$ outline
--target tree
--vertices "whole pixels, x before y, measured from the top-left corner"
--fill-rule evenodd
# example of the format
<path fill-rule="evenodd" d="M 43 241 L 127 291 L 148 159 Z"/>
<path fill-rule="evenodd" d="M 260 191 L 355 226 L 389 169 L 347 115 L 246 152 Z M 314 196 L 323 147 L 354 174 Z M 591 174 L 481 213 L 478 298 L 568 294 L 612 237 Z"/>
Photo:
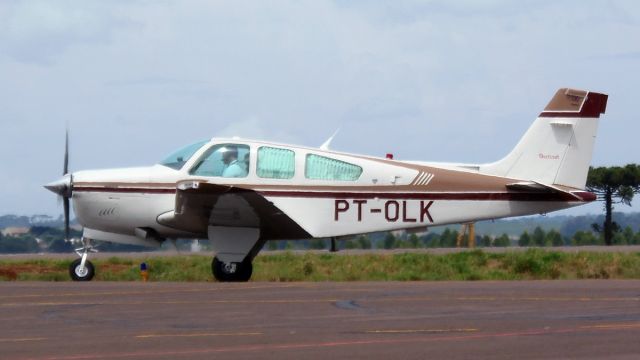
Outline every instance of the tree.
<path fill-rule="evenodd" d="M 501 236 L 494 239 L 494 246 L 499 247 L 506 247 L 510 246 L 510 240 L 508 235 L 506 234 L 502 234 Z"/>
<path fill-rule="evenodd" d="M 435 233 L 430 233 L 425 237 L 423 241 L 424 241 L 426 247 L 433 248 L 439 247 L 440 241 L 440 235 Z"/>
<path fill-rule="evenodd" d="M 614 233 L 620 229 L 612 218 L 612 213 L 614 208 L 614 204 L 625 204 L 630 206 L 635 193 L 640 192 L 640 167 L 636 164 L 629 164 L 623 167 L 604 167 L 590 168 L 587 180 L 587 189 L 596 194 L 599 201 L 603 201 L 603 207 L 605 211 L 605 220 L 602 227 L 598 224 L 593 224 L 594 230 L 603 234 L 606 245 L 612 245 Z"/>
<path fill-rule="evenodd" d="M 537 246 L 541 246 L 539 247 L 545 246 L 545 232 L 539 226 L 534 229 L 534 231 L 532 235 L 532 244 L 530 245 Z"/>
<path fill-rule="evenodd" d="M 531 238 L 527 231 L 524 231 L 522 235 L 520 237 L 518 243 L 519 246 L 524 247 L 531 246 L 531 242 L 532 242 Z"/>
<path fill-rule="evenodd" d="M 564 241 L 561 234 L 557 231 L 552 229 L 553 230 L 548 231 L 545 237 L 545 242 L 546 246 L 552 246 L 556 247 L 564 245 Z"/>
<path fill-rule="evenodd" d="M 624 230 L 622 231 L 621 235 L 623 236 L 624 240 L 624 244 L 629 245 L 633 244 L 634 242 L 634 234 L 633 230 L 630 226 L 626 226 Z"/>
<path fill-rule="evenodd" d="M 490 247 L 492 244 L 492 240 L 490 236 L 488 235 L 483 235 L 479 243 L 480 246 L 483 247 Z"/>
<path fill-rule="evenodd" d="M 309 248 L 318 250 L 325 249 L 327 246 L 325 239 L 313 239 L 309 241 Z"/>
<path fill-rule="evenodd" d="M 391 249 L 395 247 L 396 241 L 396 237 L 390 232 L 389 232 L 384 239 L 383 245 L 384 249 Z"/>
<path fill-rule="evenodd" d="M 357 245 L 358 243 L 358 248 L 363 249 L 371 249 L 372 247 L 372 245 L 371 240 L 370 240 L 368 235 L 361 235 L 356 239 Z"/>
<path fill-rule="evenodd" d="M 446 228 L 443 232 L 440 237 L 440 247 L 456 247 L 458 234 L 458 231 L 453 230 L 453 231 L 448 228 Z"/>
<path fill-rule="evenodd" d="M 601 239 L 596 236 L 590 231 L 577 231 L 573 236 L 572 240 L 572 244 L 575 246 L 600 245 L 601 245 Z"/>
<path fill-rule="evenodd" d="M 3 237 L 0 232 L 0 253 L 30 253 L 37 252 L 39 248 L 37 243 L 34 237 L 29 234 L 25 234 L 18 237 Z"/>
<path fill-rule="evenodd" d="M 414 233 L 413 233 L 409 235 L 407 240 L 410 247 L 411 248 L 420 248 L 421 246 L 419 237 Z"/>
<path fill-rule="evenodd" d="M 346 249 L 357 249 L 358 247 L 358 243 L 353 239 L 348 239 L 350 240 L 345 240 L 343 243 L 343 248 Z"/>

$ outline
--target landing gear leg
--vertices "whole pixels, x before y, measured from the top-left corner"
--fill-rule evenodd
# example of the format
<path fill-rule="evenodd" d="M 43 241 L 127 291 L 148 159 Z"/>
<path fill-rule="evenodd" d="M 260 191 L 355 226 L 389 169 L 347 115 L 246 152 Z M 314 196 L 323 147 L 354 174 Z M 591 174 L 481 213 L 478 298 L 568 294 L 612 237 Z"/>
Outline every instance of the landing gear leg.
<path fill-rule="evenodd" d="M 330 253 L 331 252 L 336 252 L 338 251 L 336 241 L 336 237 L 331 237 Z"/>
<path fill-rule="evenodd" d="M 224 282 L 246 282 L 251 278 L 253 266 L 251 261 L 248 256 L 243 262 L 232 262 L 226 263 L 220 260 L 215 256 L 212 261 L 212 272 L 217 281 Z"/>
<path fill-rule="evenodd" d="M 69 268 L 69 273 L 71 278 L 75 281 L 91 281 L 95 274 L 95 269 L 92 263 L 88 259 L 88 254 L 91 252 L 97 252 L 91 244 L 90 239 L 84 238 L 82 240 L 84 246 L 75 250 L 80 257 L 72 262 Z"/>

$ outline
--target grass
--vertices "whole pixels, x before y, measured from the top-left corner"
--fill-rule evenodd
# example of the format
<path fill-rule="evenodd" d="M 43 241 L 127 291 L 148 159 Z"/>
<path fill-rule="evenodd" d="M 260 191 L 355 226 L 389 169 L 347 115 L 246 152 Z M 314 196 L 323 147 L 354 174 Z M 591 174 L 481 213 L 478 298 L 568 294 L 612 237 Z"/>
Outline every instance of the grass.
<path fill-rule="evenodd" d="M 303 254 L 283 253 L 258 256 L 254 261 L 254 271 L 252 281 L 411 281 L 426 280 L 433 281 L 456 280 L 532 280 L 555 279 L 640 279 L 640 253 L 606 253 L 586 252 L 568 253 L 537 249 L 530 249 L 522 252 L 488 253 L 478 250 L 446 254 L 413 253 L 345 255 L 309 253 Z M 212 281 L 209 256 L 196 256 L 150 257 L 142 259 L 132 259 L 115 257 L 92 260 L 97 269 L 95 280 L 110 281 L 140 281 L 139 263 L 147 262 L 150 281 Z M 68 266 L 72 260 L 39 260 L 0 260 L 0 280 L 69 281 Z"/>

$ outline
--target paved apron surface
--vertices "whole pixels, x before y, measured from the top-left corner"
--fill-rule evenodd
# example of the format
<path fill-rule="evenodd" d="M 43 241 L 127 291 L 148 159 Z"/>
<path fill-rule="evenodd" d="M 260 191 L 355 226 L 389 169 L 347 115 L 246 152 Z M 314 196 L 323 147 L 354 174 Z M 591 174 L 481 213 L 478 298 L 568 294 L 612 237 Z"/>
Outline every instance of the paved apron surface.
<path fill-rule="evenodd" d="M 603 281 L 448 282 L 268 283 L 225 284 L 215 283 L 128 283 L 124 282 L 62 283 L 18 282 L 0 284 L 0 359 L 206 359 L 226 357 L 237 359 L 267 358 L 271 359 L 382 358 L 504 359 L 553 358 L 640 358 L 640 281 Z"/>

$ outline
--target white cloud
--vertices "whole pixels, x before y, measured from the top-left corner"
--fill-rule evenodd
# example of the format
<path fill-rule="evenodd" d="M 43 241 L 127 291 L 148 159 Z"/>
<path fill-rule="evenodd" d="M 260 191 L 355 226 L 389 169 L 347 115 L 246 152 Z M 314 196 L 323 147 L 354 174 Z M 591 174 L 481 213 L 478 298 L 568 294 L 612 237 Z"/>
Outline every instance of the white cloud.
<path fill-rule="evenodd" d="M 58 176 L 65 122 L 72 126 L 72 168 L 77 169 L 151 164 L 170 151 L 191 141 L 223 135 L 253 137 L 312 145 L 320 144 L 339 127 L 343 127 L 332 148 L 383 155 L 388 150 L 403 158 L 478 162 L 496 160 L 511 148 L 556 89 L 566 85 L 610 92 L 610 105 L 601 127 L 593 163 L 608 164 L 636 161 L 639 145 L 635 140 L 635 89 L 639 81 L 640 45 L 639 4 L 633 1 L 595 2 L 586 7 L 583 2 L 529 1 L 412 1 L 376 2 L 286 1 L 271 2 L 203 1 L 4 1 L 0 5 L 0 124 L 5 139 L 0 144 L 0 161 L 29 188 L 19 202 L 14 194 L 0 193 L 0 203 L 11 203 L 25 212 L 36 212 L 47 192 L 32 188 Z"/>
<path fill-rule="evenodd" d="M 90 45 L 100 44 L 109 41 L 113 30 L 117 27 L 125 26 L 125 22 L 119 20 L 110 10 L 106 3 L 90 1 L 55 1 L 36 0 L 32 1 L 10 1 L 4 4 L 0 13 L 0 41 L 4 44 L 2 53 L 19 61 L 43 64 L 49 64 L 55 56 L 66 51 L 69 47 L 81 44 Z"/>

